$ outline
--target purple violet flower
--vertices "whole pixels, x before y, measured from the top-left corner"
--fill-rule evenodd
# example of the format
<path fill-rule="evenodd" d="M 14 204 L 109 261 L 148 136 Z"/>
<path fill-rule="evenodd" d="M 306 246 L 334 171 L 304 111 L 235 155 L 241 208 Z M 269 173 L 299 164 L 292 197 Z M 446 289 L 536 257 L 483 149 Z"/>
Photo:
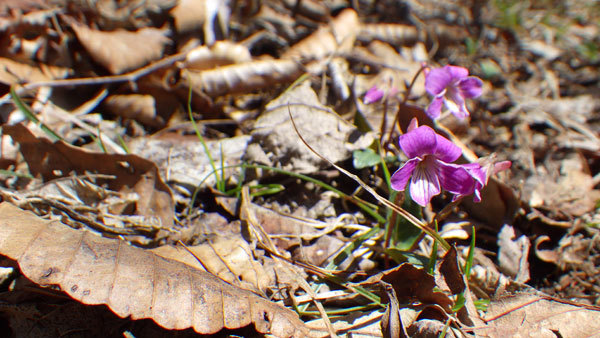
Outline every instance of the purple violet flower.
<path fill-rule="evenodd" d="M 463 119 L 469 115 L 465 102 L 465 98 L 475 98 L 481 95 L 483 82 L 478 77 L 470 76 L 466 68 L 455 66 L 447 65 L 441 68 L 435 68 L 428 71 L 425 77 L 425 89 L 431 95 L 435 97 L 426 110 L 429 117 L 435 119 L 439 117 L 442 109 L 442 104 L 444 104 L 448 110 L 458 118 Z"/>
<path fill-rule="evenodd" d="M 394 190 L 400 191 L 404 190 L 410 178 L 411 181 L 410 188 L 410 195 L 415 202 L 422 206 L 426 206 L 434 196 L 440 194 L 442 188 L 456 195 L 463 196 L 476 191 L 476 178 L 481 173 L 473 167 L 470 173 L 468 167 L 451 163 L 457 160 L 461 155 L 461 149 L 450 141 L 439 135 L 429 126 L 418 127 L 417 120 L 413 119 L 406 133 L 400 136 L 399 143 L 402 150 L 410 159 L 391 176 L 391 185 Z"/>
<path fill-rule="evenodd" d="M 380 89 L 375 85 L 369 89 L 366 93 L 363 100 L 364 104 L 370 104 L 376 102 L 380 100 L 384 97 L 384 90 Z"/>
<path fill-rule="evenodd" d="M 370 104 L 382 100 L 387 100 L 395 96 L 398 92 L 397 88 L 391 84 L 384 84 L 380 86 L 375 85 L 370 88 L 365 94 L 363 100 L 364 104 Z"/>

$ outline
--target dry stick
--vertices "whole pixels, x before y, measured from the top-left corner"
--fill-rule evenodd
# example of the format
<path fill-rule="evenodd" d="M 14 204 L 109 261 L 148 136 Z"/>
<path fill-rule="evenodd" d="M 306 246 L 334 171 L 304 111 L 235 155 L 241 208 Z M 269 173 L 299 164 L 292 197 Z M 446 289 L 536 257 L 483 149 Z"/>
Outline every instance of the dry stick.
<path fill-rule="evenodd" d="M 39 82 L 29 83 L 19 87 L 16 89 L 18 95 L 22 95 L 25 91 L 42 87 L 58 87 L 84 85 L 93 85 L 126 82 L 134 82 L 140 78 L 157 70 L 171 65 L 178 61 L 184 60 L 187 53 L 180 53 L 170 56 L 126 74 L 85 78 L 63 79 Z M 0 100 L 0 105 L 4 104 L 10 100 L 10 94 L 5 94 Z"/>
<path fill-rule="evenodd" d="M 402 208 L 389 201 L 377 193 L 355 175 L 337 165 L 319 153 L 311 146 L 307 142 L 300 133 L 294 120 L 291 111 L 288 106 L 288 112 L 294 129 L 301 140 L 314 154 L 331 165 L 338 170 L 356 182 L 382 204 L 401 215 L 411 223 L 430 236 L 439 242 L 442 248 L 446 251 L 450 249 L 450 245 L 437 233 L 431 229 L 410 213 Z"/>

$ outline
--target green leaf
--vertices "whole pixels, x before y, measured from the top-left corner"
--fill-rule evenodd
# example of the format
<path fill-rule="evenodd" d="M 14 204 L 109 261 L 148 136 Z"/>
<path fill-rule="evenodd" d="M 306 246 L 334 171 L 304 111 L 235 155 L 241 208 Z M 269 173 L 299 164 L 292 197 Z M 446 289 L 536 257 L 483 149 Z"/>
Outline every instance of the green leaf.
<path fill-rule="evenodd" d="M 375 153 L 372 149 L 368 148 L 363 150 L 355 150 L 353 153 L 353 165 L 355 169 L 361 169 L 378 165 L 381 161 L 379 154 Z"/>

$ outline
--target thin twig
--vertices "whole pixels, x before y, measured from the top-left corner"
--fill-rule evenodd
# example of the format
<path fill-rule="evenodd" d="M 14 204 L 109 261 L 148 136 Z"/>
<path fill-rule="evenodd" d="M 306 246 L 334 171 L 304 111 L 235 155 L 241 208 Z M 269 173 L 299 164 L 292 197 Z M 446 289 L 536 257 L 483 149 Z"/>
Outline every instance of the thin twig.
<path fill-rule="evenodd" d="M 169 56 L 143 67 L 129 73 L 118 75 L 104 76 L 83 78 L 63 79 L 30 83 L 17 87 L 16 90 L 17 95 L 21 95 L 28 90 L 44 87 L 61 87 L 70 86 L 93 85 L 127 82 L 135 82 L 140 78 L 164 67 L 170 66 L 176 62 L 184 60 L 187 54 L 185 52 Z M 0 100 L 0 105 L 6 104 L 10 99 L 10 94 L 5 94 Z"/>

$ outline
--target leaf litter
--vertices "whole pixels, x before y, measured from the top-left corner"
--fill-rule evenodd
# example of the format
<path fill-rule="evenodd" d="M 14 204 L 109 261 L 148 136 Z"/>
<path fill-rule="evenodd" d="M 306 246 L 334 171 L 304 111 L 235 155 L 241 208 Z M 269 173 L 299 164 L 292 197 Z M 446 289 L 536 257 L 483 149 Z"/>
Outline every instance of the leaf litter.
<path fill-rule="evenodd" d="M 354 3 L 307 1 L 222 2 L 173 0 L 139 3 L 8 2 L 0 18 L 0 28 L 8 39 L 0 39 L 1 124 L 0 157 L 0 254 L 5 255 L 0 310 L 14 335 L 37 334 L 45 324 L 61 332 L 84 330 L 111 335 L 195 334 L 298 336 L 493 336 L 521 335 L 577 337 L 597 335 L 598 245 L 598 98 L 597 3 L 570 0 L 557 6 L 502 1 L 441 3 L 432 1 Z M 397 140 L 414 117 L 460 147 L 463 155 L 456 163 L 512 160 L 511 171 L 491 178 L 481 193 L 482 203 L 473 203 L 470 197 L 455 203 L 443 193 L 420 211 L 410 205 L 410 196 L 389 190 L 389 174 L 409 159 L 399 150 Z M 433 122 L 423 109 L 430 103 L 423 76 L 432 66 L 462 65 L 485 83 L 482 97 L 466 102 L 471 115 L 467 121 L 444 115 Z M 45 311 L 44 304 L 75 310 L 69 319 Z M 364 96 L 373 87 L 383 92 L 382 100 L 365 105 Z M 94 318 L 104 318 L 113 327 L 96 327 Z M 361 154 L 372 155 L 355 167 L 351 161 Z M 39 325 L 23 319 L 36 317 Z"/>

